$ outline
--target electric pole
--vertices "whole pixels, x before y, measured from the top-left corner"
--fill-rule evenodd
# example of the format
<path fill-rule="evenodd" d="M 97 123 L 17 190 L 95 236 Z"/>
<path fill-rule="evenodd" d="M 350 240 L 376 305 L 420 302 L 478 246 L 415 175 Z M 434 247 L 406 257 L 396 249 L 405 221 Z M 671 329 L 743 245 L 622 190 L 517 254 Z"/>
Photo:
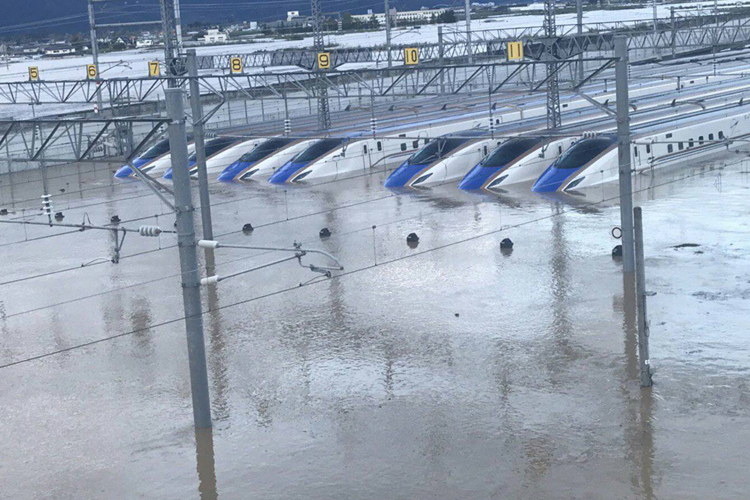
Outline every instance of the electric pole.
<path fill-rule="evenodd" d="M 388 67 L 392 67 L 391 41 L 391 18 L 390 11 L 389 0 L 385 0 L 384 4 L 385 12 L 386 41 L 387 58 L 388 62 Z"/>
<path fill-rule="evenodd" d="M 473 64 L 472 47 L 471 19 L 471 9 L 470 0 L 465 0 L 465 14 L 466 30 L 467 52 L 467 59 L 469 64 Z"/>
<path fill-rule="evenodd" d="M 557 64 L 546 64 L 547 88 L 547 125 L 548 129 L 558 128 L 561 124 L 561 114 L 557 68 Z M 553 46 L 556 41 L 555 0 L 545 0 L 545 19 L 544 17 L 545 46 L 544 61 L 553 61 L 557 58 L 553 51 Z"/>
<path fill-rule="evenodd" d="M 331 123 L 328 96 L 328 90 L 322 75 L 323 71 L 316 62 L 317 83 L 318 91 L 318 115 L 319 127 L 321 131 L 326 131 L 330 129 Z M 323 29 L 322 25 L 323 21 L 321 11 L 321 0 L 311 0 L 314 40 L 314 45 L 316 52 L 322 52 L 324 48 Z"/>

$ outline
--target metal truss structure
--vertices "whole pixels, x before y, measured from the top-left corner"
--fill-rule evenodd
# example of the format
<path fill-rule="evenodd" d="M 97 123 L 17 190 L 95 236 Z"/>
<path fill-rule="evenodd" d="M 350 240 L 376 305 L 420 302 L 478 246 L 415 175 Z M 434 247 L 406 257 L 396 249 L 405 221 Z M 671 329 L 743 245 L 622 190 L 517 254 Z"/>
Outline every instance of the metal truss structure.
<path fill-rule="evenodd" d="M 165 119 L 114 119 L 22 120 L 0 120 L 0 149 L 7 149 L 15 153 L 13 161 L 30 162 L 39 162 L 43 161 L 65 163 L 91 161 L 97 158 L 112 157 L 112 152 L 117 151 L 116 145 L 112 143 L 112 138 L 120 128 L 130 128 L 137 126 L 145 131 L 138 145 L 134 148 L 134 152 L 140 151 L 144 145 L 165 129 L 170 121 Z"/>
<path fill-rule="evenodd" d="M 641 20 L 583 24 L 583 35 L 577 35 L 577 24 L 558 25 L 552 52 L 559 58 L 564 59 L 583 52 L 610 52 L 614 50 L 614 35 L 627 35 L 629 49 L 686 50 L 711 47 L 714 43 L 720 46 L 729 46 L 750 41 L 750 13 L 746 8 L 736 12 L 708 16 L 672 17 L 669 22 L 659 23 L 655 30 L 652 23 Z M 524 54 L 531 59 L 541 59 L 545 51 L 545 36 L 544 26 L 497 29 L 473 31 L 470 48 L 467 42 L 465 33 L 457 30 L 445 32 L 442 40 L 437 43 L 409 45 L 420 49 L 420 62 L 437 62 L 442 59 L 455 60 L 467 57 L 469 53 L 477 57 L 505 57 L 505 44 L 509 41 L 522 41 L 524 45 Z M 296 66 L 307 69 L 314 69 L 318 51 L 307 49 L 290 50 L 262 51 L 244 54 L 197 56 L 197 62 L 199 70 L 222 70 L 228 68 L 230 57 L 240 57 L 246 67 Z M 386 47 L 345 48 L 328 50 L 333 68 L 346 64 L 369 62 L 386 65 L 389 59 L 396 63 L 403 63 L 405 45 L 392 45 L 389 51 Z"/>
<path fill-rule="evenodd" d="M 552 74 L 557 74 L 561 80 L 577 87 L 609 68 L 614 59 L 610 57 L 591 57 L 582 59 L 591 68 L 586 79 L 577 83 L 571 67 L 579 60 L 528 61 L 476 64 L 459 64 L 440 66 L 405 66 L 389 68 L 350 70 L 338 70 L 319 73 L 323 87 L 316 85 L 316 74 L 305 71 L 197 76 L 201 94 L 212 94 L 224 99 L 228 96 L 250 99 L 316 99 L 320 88 L 324 88 L 330 95 L 354 98 L 362 95 L 377 98 L 485 94 L 496 94 L 504 92 L 531 92 L 543 87 Z M 86 104 L 95 101 L 97 92 L 103 92 L 105 96 L 116 96 L 127 92 L 133 105 L 155 100 L 171 80 L 178 86 L 185 84 L 191 77 L 170 77 L 103 80 L 99 86 L 93 81 L 0 82 L 0 104 Z M 556 68 L 548 77 L 540 80 L 536 68 L 554 63 Z"/>

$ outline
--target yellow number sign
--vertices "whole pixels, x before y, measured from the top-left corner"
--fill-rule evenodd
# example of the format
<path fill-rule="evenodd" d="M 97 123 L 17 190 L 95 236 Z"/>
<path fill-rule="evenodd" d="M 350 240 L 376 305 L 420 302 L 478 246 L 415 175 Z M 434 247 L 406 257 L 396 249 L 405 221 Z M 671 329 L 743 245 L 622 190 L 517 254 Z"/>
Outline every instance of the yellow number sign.
<path fill-rule="evenodd" d="M 407 65 L 415 65 L 419 63 L 419 48 L 404 48 L 404 63 Z"/>
<path fill-rule="evenodd" d="M 331 65 L 330 53 L 325 52 L 321 52 L 317 54 L 318 69 L 329 69 Z"/>
<path fill-rule="evenodd" d="M 239 74 L 243 73 L 243 63 L 241 58 L 239 57 L 233 57 L 231 58 L 230 59 L 230 70 L 232 74 Z"/>
<path fill-rule="evenodd" d="M 506 51 L 507 55 L 507 59 L 510 61 L 522 60 L 524 58 L 523 51 L 523 42 L 507 42 Z"/>
<path fill-rule="evenodd" d="M 160 64 L 158 60 L 153 60 L 155 61 L 149 61 L 148 64 L 148 71 L 149 77 L 159 77 L 160 75 Z"/>
<path fill-rule="evenodd" d="M 96 65 L 92 64 L 88 64 L 86 65 L 86 69 L 87 77 L 90 79 L 94 79 L 98 76 L 97 75 Z"/>
<path fill-rule="evenodd" d="M 39 79 L 39 71 L 38 67 L 34 66 L 32 66 L 28 68 L 29 80 L 32 81 L 38 81 Z"/>

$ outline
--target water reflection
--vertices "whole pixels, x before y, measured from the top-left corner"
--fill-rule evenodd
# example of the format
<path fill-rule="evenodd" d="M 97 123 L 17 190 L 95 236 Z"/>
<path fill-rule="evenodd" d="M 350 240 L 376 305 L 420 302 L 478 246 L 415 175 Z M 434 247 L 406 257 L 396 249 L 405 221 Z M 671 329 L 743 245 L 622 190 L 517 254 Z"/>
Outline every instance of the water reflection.
<path fill-rule="evenodd" d="M 214 453 L 213 432 L 211 428 L 206 429 L 195 429 L 195 436 L 197 469 L 199 484 L 198 488 L 200 497 L 200 500 L 218 500 L 218 495 Z"/>

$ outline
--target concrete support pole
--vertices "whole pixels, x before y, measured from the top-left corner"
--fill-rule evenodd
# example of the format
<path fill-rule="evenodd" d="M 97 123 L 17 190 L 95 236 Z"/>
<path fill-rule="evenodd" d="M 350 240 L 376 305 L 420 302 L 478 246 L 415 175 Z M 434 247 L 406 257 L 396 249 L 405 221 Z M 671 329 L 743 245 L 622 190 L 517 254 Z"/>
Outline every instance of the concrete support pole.
<path fill-rule="evenodd" d="M 170 122 L 168 128 L 170 147 L 177 223 L 178 243 L 182 283 L 182 289 L 187 339 L 194 422 L 196 428 L 208 428 L 212 426 L 202 315 L 199 268 L 193 216 L 194 210 L 187 161 L 186 120 L 183 105 L 183 91 L 179 89 L 165 89 L 166 108 Z"/>
<path fill-rule="evenodd" d="M 469 64 L 473 64 L 472 45 L 471 18 L 471 0 L 465 0 L 465 12 L 466 32 L 467 54 L 467 59 Z"/>
<path fill-rule="evenodd" d="M 675 11 L 673 5 L 670 9 L 670 13 L 671 35 L 671 53 L 673 59 L 676 54 L 676 30 Z"/>
<path fill-rule="evenodd" d="M 583 22 L 583 15 L 582 0 L 576 0 L 577 27 L 577 32 L 579 39 L 579 43 L 583 43 L 581 39 L 583 32 L 582 26 Z M 583 52 L 582 50 L 578 57 L 578 80 L 579 82 L 583 81 L 584 77 L 584 71 Z"/>
<path fill-rule="evenodd" d="M 627 39 L 623 36 L 615 36 L 616 76 L 616 102 L 619 181 L 620 208 L 623 254 L 623 272 L 631 274 L 635 272 L 634 261 L 632 185 L 631 164 L 631 151 L 628 80 L 628 58 Z"/>
<path fill-rule="evenodd" d="M 88 14 L 90 26 L 90 39 L 92 54 L 93 64 L 96 70 L 96 76 L 95 80 L 97 83 L 97 106 L 100 114 L 103 112 L 103 98 L 99 83 L 101 79 L 100 76 L 99 57 L 97 36 L 94 9 L 94 1 L 89 0 L 88 5 Z"/>
<path fill-rule="evenodd" d="M 438 25 L 438 54 L 440 67 L 444 65 L 444 60 L 445 52 L 444 48 L 443 27 Z M 441 92 L 445 94 L 445 84 L 444 86 L 445 75 L 444 71 L 440 71 Z"/>
<path fill-rule="evenodd" d="M 636 268 L 636 291 L 637 313 L 638 340 L 641 387 L 650 387 L 652 384 L 652 377 L 650 367 L 649 340 L 649 329 L 647 315 L 645 281 L 645 266 L 644 261 L 643 238 L 642 211 L 640 207 L 634 207 L 634 214 L 635 246 Z"/>
<path fill-rule="evenodd" d="M 203 239 L 213 240 L 212 222 L 205 150 L 205 139 L 203 119 L 203 110 L 200 95 L 196 57 L 196 51 L 190 48 L 187 52 L 187 68 L 190 79 L 190 100 L 193 122 L 192 126 L 194 138 L 196 157 L 196 163 L 198 171 L 199 193 L 201 211 Z"/>
<path fill-rule="evenodd" d="M 386 45 L 387 55 L 388 67 L 392 67 L 391 39 L 391 21 L 389 0 L 384 1 L 385 16 L 386 38 Z"/>

